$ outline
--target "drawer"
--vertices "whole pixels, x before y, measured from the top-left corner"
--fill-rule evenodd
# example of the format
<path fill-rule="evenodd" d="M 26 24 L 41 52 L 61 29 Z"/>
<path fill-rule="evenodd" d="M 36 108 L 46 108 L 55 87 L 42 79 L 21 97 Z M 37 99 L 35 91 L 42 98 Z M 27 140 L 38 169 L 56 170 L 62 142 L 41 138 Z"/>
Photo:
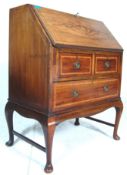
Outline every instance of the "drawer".
<path fill-rule="evenodd" d="M 117 73 L 118 71 L 118 56 L 116 55 L 117 56 L 109 55 L 96 55 L 95 58 L 95 74 L 102 74 Z"/>
<path fill-rule="evenodd" d="M 54 83 L 53 88 L 54 93 L 53 94 L 54 97 L 53 102 L 53 109 L 57 109 L 71 107 L 78 105 L 85 104 L 85 103 L 97 101 L 106 99 L 116 97 L 119 95 L 119 80 L 117 79 L 107 80 L 99 80 L 91 81 L 93 80 L 85 81 L 87 80 L 81 81 L 75 81 L 58 83 Z"/>
<path fill-rule="evenodd" d="M 61 53 L 59 57 L 59 68 L 58 66 L 59 72 L 59 77 L 67 78 L 68 77 L 82 76 L 86 75 L 85 76 L 89 75 L 88 76 L 92 74 L 92 54 L 73 54 L 65 53 Z"/>

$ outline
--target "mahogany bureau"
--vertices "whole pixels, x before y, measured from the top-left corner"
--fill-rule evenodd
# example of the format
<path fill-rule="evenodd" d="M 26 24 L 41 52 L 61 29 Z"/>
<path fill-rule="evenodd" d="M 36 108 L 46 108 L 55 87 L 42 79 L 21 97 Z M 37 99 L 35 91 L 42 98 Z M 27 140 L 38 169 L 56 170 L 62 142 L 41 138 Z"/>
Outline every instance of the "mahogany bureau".
<path fill-rule="evenodd" d="M 47 160 L 45 168 L 45 172 L 49 173 L 53 171 L 51 157 L 53 137 L 56 125 L 61 122 L 68 119 L 76 118 L 75 125 L 79 125 L 79 118 L 84 117 L 105 124 L 109 125 L 114 127 L 113 138 L 117 140 L 119 139 L 117 132 L 120 119 L 123 107 L 120 96 L 122 61 L 122 48 L 103 23 L 99 21 L 78 16 L 41 7 L 30 5 L 24 5 L 19 7 L 13 8 L 10 11 L 9 51 L 9 98 L 5 108 L 6 118 L 9 130 L 9 140 L 6 144 L 9 146 L 13 145 L 15 135 L 42 150 L 46 153 Z M 13 129 L 13 112 L 15 111 L 25 117 L 36 119 L 42 126 L 44 132 L 45 142 L 45 147 L 40 145 L 20 134 Z M 90 117 L 111 107 L 115 107 L 116 111 L 116 118 L 114 124 Z"/>

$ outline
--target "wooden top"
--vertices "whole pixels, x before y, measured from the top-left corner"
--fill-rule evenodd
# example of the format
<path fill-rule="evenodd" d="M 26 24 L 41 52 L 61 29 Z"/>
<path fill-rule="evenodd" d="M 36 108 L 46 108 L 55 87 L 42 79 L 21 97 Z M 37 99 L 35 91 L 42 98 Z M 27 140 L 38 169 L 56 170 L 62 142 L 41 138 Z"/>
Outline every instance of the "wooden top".
<path fill-rule="evenodd" d="M 81 47 L 94 48 L 111 49 L 115 49 L 122 50 L 122 48 L 120 45 L 113 36 L 103 23 L 103 22 L 74 15 L 54 10 L 42 7 L 36 6 L 32 6 L 34 9 L 41 22 L 53 45 L 57 47 Z"/>

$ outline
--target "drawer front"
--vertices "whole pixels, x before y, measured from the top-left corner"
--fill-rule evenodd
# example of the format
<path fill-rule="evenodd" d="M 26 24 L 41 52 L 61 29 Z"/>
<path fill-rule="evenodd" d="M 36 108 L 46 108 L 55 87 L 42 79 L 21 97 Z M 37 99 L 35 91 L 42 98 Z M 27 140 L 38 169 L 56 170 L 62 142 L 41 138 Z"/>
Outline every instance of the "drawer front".
<path fill-rule="evenodd" d="M 92 73 L 92 54 L 71 54 L 61 53 L 59 59 L 59 77 L 72 77 L 85 75 L 85 76 L 93 74 Z"/>
<path fill-rule="evenodd" d="M 80 81 L 70 82 L 54 83 L 54 85 L 53 92 L 54 90 L 53 109 L 55 110 L 63 108 L 74 107 L 72 106 L 80 105 L 85 103 L 97 101 L 102 100 L 109 98 L 117 97 L 119 94 L 119 80 L 115 79 L 111 79 L 113 80 L 104 80 L 86 81 Z"/>
<path fill-rule="evenodd" d="M 95 74 L 106 74 L 117 73 L 118 71 L 118 56 L 113 56 L 109 55 L 105 56 L 107 55 L 96 55 L 95 58 Z"/>

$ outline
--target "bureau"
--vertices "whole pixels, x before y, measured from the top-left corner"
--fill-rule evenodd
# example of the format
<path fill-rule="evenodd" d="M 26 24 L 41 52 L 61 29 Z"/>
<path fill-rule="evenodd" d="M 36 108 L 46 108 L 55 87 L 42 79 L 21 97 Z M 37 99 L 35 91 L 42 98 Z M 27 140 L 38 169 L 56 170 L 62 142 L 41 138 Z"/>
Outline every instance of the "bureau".
<path fill-rule="evenodd" d="M 103 23 L 99 21 L 82 17 L 37 6 L 31 5 L 24 5 L 10 9 L 9 52 L 9 97 L 5 109 L 6 119 L 9 132 L 9 141 L 5 144 L 11 147 L 14 143 L 14 135 L 17 136 L 38 148 L 46 153 L 46 161 L 45 172 L 49 173 L 53 171 L 52 160 L 52 145 L 54 133 L 57 124 L 65 120 L 75 118 L 75 125 L 79 125 L 79 118 L 83 117 L 114 127 L 113 136 L 114 139 L 119 140 L 117 133 L 119 123 L 123 107 L 120 96 L 122 61 L 122 54 L 123 50 L 119 44 Z M 36 119 L 41 125 L 44 132 L 45 142 L 45 147 L 42 146 L 14 130 L 13 123 L 13 114 L 14 110 L 24 117 Z M 116 117 L 114 123 L 110 123 L 91 116 L 109 108 L 113 106 L 116 110 Z"/>

